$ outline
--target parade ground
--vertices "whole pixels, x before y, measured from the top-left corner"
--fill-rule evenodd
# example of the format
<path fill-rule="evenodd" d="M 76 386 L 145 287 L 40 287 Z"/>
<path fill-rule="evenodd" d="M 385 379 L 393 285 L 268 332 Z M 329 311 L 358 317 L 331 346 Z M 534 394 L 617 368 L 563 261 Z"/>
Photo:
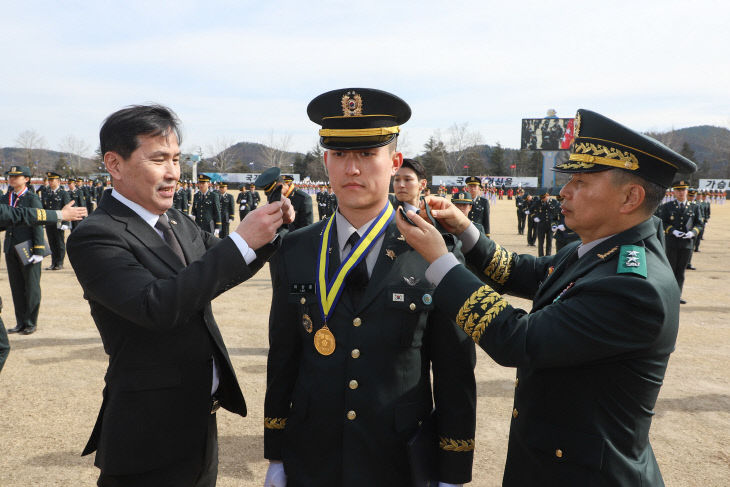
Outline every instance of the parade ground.
<path fill-rule="evenodd" d="M 80 457 L 101 406 L 107 357 L 68 258 L 62 271 L 42 271 L 42 301 L 37 332 L 28 336 L 10 335 L 11 351 L 0 377 L 0 487 L 52 486 L 95 486 L 99 471 L 93 465 L 94 456 Z M 714 205 L 701 247 L 691 260 L 697 270 L 687 270 L 684 295 L 689 303 L 681 307 L 679 335 L 656 407 L 650 438 L 667 486 L 726 486 L 730 477 L 730 280 L 730 204 Z M 269 272 L 267 266 L 251 279 L 218 297 L 212 305 L 249 408 L 246 419 L 221 410 L 218 414 L 220 464 L 218 486 L 262 486 L 268 463 L 263 456 L 263 405 L 266 386 L 267 328 L 271 294 Z M 500 486 L 505 457 L 512 406 L 515 371 L 497 365 L 478 348 L 476 373 L 478 400 L 477 434 L 472 486 Z M 525 237 L 517 235 L 514 201 L 505 199 L 492 206 L 492 237 L 506 248 L 516 252 L 536 253 L 536 247 L 527 247 Z M 16 325 L 4 258 L 0 264 L 0 292 L 4 305 L 2 316 L 7 329 Z M 529 301 L 508 297 L 512 304 L 530 310 Z M 43 268 L 49 266 L 50 258 L 44 259 Z"/>

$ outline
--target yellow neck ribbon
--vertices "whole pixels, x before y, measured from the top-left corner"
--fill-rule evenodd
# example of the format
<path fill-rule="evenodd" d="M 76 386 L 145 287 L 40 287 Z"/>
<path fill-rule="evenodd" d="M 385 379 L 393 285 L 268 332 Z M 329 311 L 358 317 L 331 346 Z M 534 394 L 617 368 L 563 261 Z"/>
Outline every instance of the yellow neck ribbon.
<path fill-rule="evenodd" d="M 318 260 L 318 271 L 317 290 L 323 322 L 326 324 L 328 318 L 334 309 L 344 288 L 344 281 L 351 270 L 363 259 L 368 255 L 374 243 L 385 231 L 395 215 L 394 210 L 389 201 L 365 233 L 350 251 L 329 283 L 327 281 L 329 262 L 329 248 L 332 225 L 336 215 L 331 216 L 321 236 Z"/>

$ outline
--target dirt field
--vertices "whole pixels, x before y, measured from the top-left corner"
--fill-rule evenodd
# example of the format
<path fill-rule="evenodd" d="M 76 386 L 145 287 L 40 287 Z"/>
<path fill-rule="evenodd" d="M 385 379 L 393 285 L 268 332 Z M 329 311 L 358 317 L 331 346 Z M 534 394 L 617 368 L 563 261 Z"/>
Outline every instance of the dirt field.
<path fill-rule="evenodd" d="M 95 421 L 100 403 L 107 358 L 79 286 L 67 260 L 65 270 L 41 273 L 43 296 L 37 333 L 29 336 L 10 335 L 12 350 L 0 378 L 0 487 L 94 485 L 99 472 L 93 465 L 93 456 L 79 457 Z M 730 240 L 730 204 L 715 206 L 699 253 L 692 258 L 697 271 L 687 271 L 684 295 L 689 303 L 681 307 L 681 323 L 676 350 L 673 354 L 656 409 L 651 440 L 667 486 L 714 486 L 730 485 L 730 316 L 730 265 L 727 244 Z M 220 453 L 219 486 L 262 486 L 268 462 L 263 458 L 263 413 L 267 344 L 267 323 L 271 293 L 268 269 L 264 269 L 252 279 L 217 298 L 213 307 L 248 404 L 249 416 L 244 419 L 224 411 L 218 414 Z M 473 486 L 500 486 L 506 449 L 512 401 L 514 371 L 496 365 L 478 349 L 478 417 Z M 492 210 L 492 237 L 512 251 L 535 252 L 516 231 L 514 201 L 498 201 Z M 2 315 L 7 329 L 15 325 L 12 302 L 3 258 L 0 275 L 0 292 L 5 305 Z M 512 303 L 530 309 L 527 301 L 509 298 Z"/>

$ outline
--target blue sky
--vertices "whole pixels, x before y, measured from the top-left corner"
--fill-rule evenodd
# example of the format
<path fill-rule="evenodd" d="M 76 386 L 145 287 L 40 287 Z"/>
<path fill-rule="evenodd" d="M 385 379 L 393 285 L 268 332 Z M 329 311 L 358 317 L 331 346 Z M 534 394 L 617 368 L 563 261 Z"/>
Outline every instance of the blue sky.
<path fill-rule="evenodd" d="M 405 155 L 417 155 L 428 137 L 438 130 L 445 136 L 450 125 L 467 123 L 487 143 L 518 147 L 521 117 L 543 117 L 548 108 L 555 108 L 560 116 L 571 117 L 577 108 L 593 109 L 638 130 L 664 130 L 702 124 L 730 127 L 730 66 L 726 52 L 730 42 L 730 3 L 698 1 L 531 2 L 527 1 L 315 2 L 234 2 L 230 1 L 24 2 L 1 0 L 0 55 L 5 68 L 0 79 L 0 147 L 14 146 L 18 133 L 32 128 L 45 137 L 49 149 L 56 149 L 66 135 L 82 138 L 94 149 L 100 124 L 110 112 L 127 105 L 152 101 L 170 105 L 184 122 L 184 150 L 206 149 L 220 140 L 263 142 L 290 136 L 289 150 L 306 151 L 317 143 L 316 127 L 306 116 L 306 105 L 317 93 L 352 86 L 381 88 L 401 96 L 412 106 L 413 118 L 403 127 Z"/>

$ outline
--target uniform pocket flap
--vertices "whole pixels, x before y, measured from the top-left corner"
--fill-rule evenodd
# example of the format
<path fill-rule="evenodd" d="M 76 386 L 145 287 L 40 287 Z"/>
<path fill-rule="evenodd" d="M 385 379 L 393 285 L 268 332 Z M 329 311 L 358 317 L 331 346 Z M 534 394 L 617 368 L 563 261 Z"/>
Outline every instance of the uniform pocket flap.
<path fill-rule="evenodd" d="M 121 390 L 128 391 L 136 391 L 161 389 L 178 387 L 181 383 L 181 375 L 179 370 L 175 367 L 163 367 L 151 369 L 130 369 L 123 371 L 118 380 L 119 381 Z"/>
<path fill-rule="evenodd" d="M 529 427 L 526 439 L 528 444 L 546 453 L 556 462 L 573 462 L 599 471 L 603 464 L 605 441 L 602 437 L 592 435 L 577 431 L 555 426 L 547 423 L 538 422 Z"/>

